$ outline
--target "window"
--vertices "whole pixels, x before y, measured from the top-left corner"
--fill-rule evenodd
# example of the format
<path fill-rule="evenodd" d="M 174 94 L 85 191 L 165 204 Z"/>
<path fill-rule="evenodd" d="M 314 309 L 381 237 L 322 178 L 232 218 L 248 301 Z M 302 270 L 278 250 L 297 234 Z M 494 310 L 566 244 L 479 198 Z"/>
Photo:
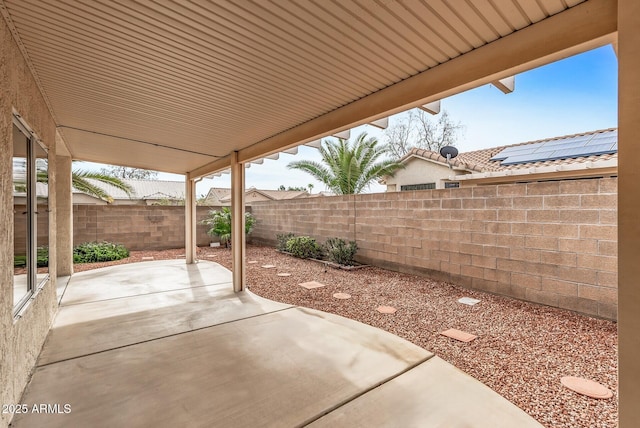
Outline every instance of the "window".
<path fill-rule="evenodd" d="M 49 245 L 48 208 L 48 171 L 47 152 L 23 123 L 16 116 L 13 127 L 13 161 L 12 165 L 13 190 L 14 260 L 13 301 L 14 314 L 18 314 L 26 305 L 37 287 L 44 284 L 48 278 L 48 249 Z"/>
<path fill-rule="evenodd" d="M 460 187 L 460 183 L 458 182 L 446 182 L 445 181 L 444 186 L 445 189 L 450 188 L 458 188 Z"/>
<path fill-rule="evenodd" d="M 423 184 L 403 185 L 401 185 L 401 191 L 422 190 L 435 189 L 436 187 L 436 183 L 427 183 Z"/>

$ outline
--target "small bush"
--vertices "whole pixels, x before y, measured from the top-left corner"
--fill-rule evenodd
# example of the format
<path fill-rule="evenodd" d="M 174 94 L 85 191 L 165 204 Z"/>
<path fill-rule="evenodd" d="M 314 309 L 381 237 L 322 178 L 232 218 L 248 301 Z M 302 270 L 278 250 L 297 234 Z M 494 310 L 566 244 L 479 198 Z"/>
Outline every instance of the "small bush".
<path fill-rule="evenodd" d="M 287 251 L 287 242 L 296 236 L 292 233 L 286 233 L 284 234 L 277 234 L 276 237 L 277 241 L 276 245 L 276 249 L 280 251 Z"/>
<path fill-rule="evenodd" d="M 14 267 L 18 268 L 19 267 L 26 267 L 27 263 L 27 259 L 25 255 L 20 255 L 18 256 L 14 256 Z"/>
<path fill-rule="evenodd" d="M 73 259 L 74 263 L 86 263 L 110 261 L 123 259 L 129 256 L 129 252 L 123 245 L 106 242 L 92 242 L 81 244 L 75 247 L 73 253 Z"/>
<path fill-rule="evenodd" d="M 37 267 L 48 267 L 48 247 L 44 246 L 37 248 L 37 257 L 36 259 Z M 27 255 L 19 255 L 14 257 L 14 267 L 26 267 L 27 263 Z"/>
<path fill-rule="evenodd" d="M 327 256 L 330 261 L 346 266 L 354 266 L 354 258 L 358 248 L 355 241 L 346 242 L 345 240 L 338 238 L 328 238 L 324 245 Z"/>
<path fill-rule="evenodd" d="M 209 211 L 208 217 L 201 221 L 201 223 L 210 227 L 207 232 L 211 237 L 218 236 L 220 240 L 220 243 L 228 247 L 231 240 L 231 223 L 232 225 L 231 211 L 229 207 L 223 207 L 220 211 L 214 210 Z M 248 235 L 253 230 L 256 220 L 251 213 L 247 212 L 245 214 L 245 234 Z"/>
<path fill-rule="evenodd" d="M 307 236 L 301 236 L 297 237 L 294 237 L 288 240 L 286 246 L 286 250 L 293 255 L 297 257 L 305 259 L 310 258 L 319 258 L 322 254 L 322 250 L 321 246 L 317 243 L 315 239 Z"/>
<path fill-rule="evenodd" d="M 48 265 L 48 247 L 44 246 L 42 247 L 38 247 L 37 250 L 37 266 L 40 267 L 47 267 Z"/>

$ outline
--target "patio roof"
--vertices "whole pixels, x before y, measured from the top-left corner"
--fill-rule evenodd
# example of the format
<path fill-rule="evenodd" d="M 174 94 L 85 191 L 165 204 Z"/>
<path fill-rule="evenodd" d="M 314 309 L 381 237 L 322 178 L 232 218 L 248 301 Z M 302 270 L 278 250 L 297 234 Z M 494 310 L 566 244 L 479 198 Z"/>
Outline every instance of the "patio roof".
<path fill-rule="evenodd" d="M 219 2 L 91 2 L 47 0 L 0 0 L 0 9 L 18 42 L 73 158 L 201 176 L 230 166 L 230 152 L 239 151 L 238 161 L 244 162 L 367 122 L 603 44 L 612 42 L 616 28 L 616 3 L 605 0 L 570 0 L 445 2 L 438 0 L 423 2 L 307 2 L 275 3 L 223 1 Z"/>

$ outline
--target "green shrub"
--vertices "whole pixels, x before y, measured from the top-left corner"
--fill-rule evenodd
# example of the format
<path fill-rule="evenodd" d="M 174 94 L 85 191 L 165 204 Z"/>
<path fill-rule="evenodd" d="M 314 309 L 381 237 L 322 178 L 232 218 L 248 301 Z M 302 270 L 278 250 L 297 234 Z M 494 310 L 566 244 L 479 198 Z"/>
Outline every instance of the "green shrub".
<path fill-rule="evenodd" d="M 207 218 L 201 221 L 201 223 L 210 227 L 207 233 L 211 236 L 218 236 L 221 243 L 227 247 L 231 239 L 231 212 L 229 207 L 223 207 L 220 211 L 214 210 L 210 211 Z M 246 212 L 245 215 L 245 233 L 248 235 L 253 229 L 256 220 L 251 213 Z"/>
<path fill-rule="evenodd" d="M 42 247 L 38 247 L 37 250 L 37 266 L 40 267 L 47 267 L 48 265 L 48 247 L 44 246 Z"/>
<path fill-rule="evenodd" d="M 280 251 L 287 251 L 287 242 L 296 236 L 292 233 L 286 233 L 284 234 L 277 234 L 276 237 L 277 240 L 276 249 Z"/>
<path fill-rule="evenodd" d="M 14 256 L 14 267 L 26 267 L 27 261 L 26 255 L 21 255 L 17 256 Z"/>
<path fill-rule="evenodd" d="M 81 244 L 75 247 L 73 251 L 73 259 L 74 263 L 86 263 L 110 261 L 123 259 L 129 256 L 129 252 L 123 245 L 106 242 L 91 242 Z"/>
<path fill-rule="evenodd" d="M 36 261 L 37 263 L 37 267 L 48 267 L 48 247 L 44 246 L 37 248 L 37 257 Z M 14 257 L 14 267 L 26 267 L 27 263 L 27 259 L 26 255 L 19 255 Z"/>
<path fill-rule="evenodd" d="M 293 255 L 293 256 L 305 259 L 308 258 L 319 258 L 322 254 L 322 250 L 321 246 L 317 243 L 315 239 L 307 236 L 301 236 L 297 237 L 294 237 L 288 240 L 286 247 L 287 251 Z"/>
<path fill-rule="evenodd" d="M 328 238 L 325 243 L 324 246 L 328 259 L 333 262 L 346 266 L 350 266 L 354 265 L 354 258 L 358 248 L 355 241 L 346 242 L 345 240 L 338 238 Z"/>

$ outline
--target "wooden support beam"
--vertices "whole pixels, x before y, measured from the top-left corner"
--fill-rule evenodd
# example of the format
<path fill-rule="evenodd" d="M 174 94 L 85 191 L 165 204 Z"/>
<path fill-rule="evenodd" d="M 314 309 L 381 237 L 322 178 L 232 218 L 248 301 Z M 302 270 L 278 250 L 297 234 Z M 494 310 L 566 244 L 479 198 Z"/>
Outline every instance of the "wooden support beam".
<path fill-rule="evenodd" d="M 511 76 L 491 82 L 495 87 L 505 94 L 507 94 L 513 92 L 515 88 L 515 76 Z"/>
<path fill-rule="evenodd" d="M 389 123 L 389 119 L 388 117 L 384 117 L 384 118 L 373 121 L 368 124 L 381 129 L 385 129 L 387 128 Z"/>
<path fill-rule="evenodd" d="M 439 100 L 419 106 L 418 107 L 418 108 L 430 114 L 434 115 L 438 114 L 441 110 L 441 102 L 442 101 Z"/>

